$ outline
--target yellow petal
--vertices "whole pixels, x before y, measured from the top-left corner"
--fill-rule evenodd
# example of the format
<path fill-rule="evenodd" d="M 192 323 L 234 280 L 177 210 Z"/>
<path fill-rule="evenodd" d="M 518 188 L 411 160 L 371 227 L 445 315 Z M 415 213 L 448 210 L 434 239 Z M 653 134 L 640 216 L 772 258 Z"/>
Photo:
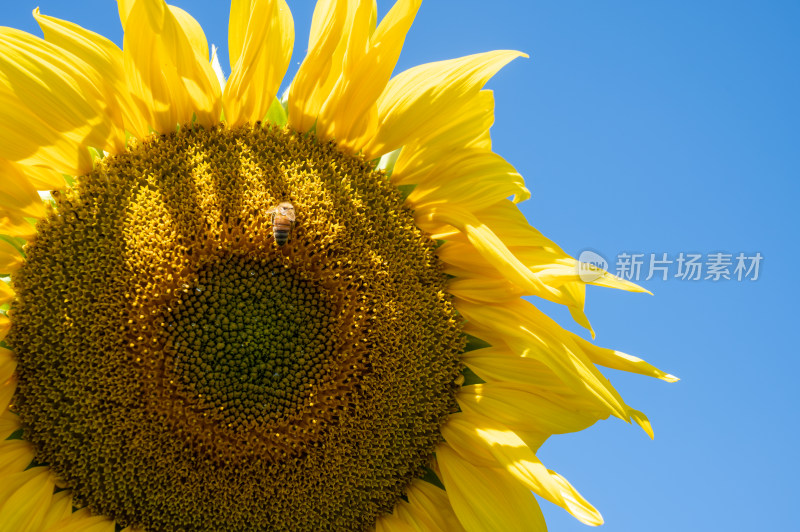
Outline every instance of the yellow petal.
<path fill-rule="evenodd" d="M 125 80 L 122 50 L 107 38 L 83 28 L 76 24 L 40 14 L 37 8 L 34 12 L 34 16 L 42 29 L 45 40 L 75 55 L 77 59 L 85 63 L 85 72 L 99 89 L 105 100 L 106 112 L 117 128 L 116 145 L 113 150 L 107 150 L 115 153 L 124 150 L 125 144 L 124 130 L 126 130 L 140 137 L 148 133 L 147 125 L 133 104 Z"/>
<path fill-rule="evenodd" d="M 431 170 L 429 174 L 414 180 L 417 185 L 406 200 L 410 206 L 424 215 L 431 206 L 442 205 L 454 205 L 462 209 L 473 211 L 484 209 L 512 195 L 518 195 L 520 200 L 527 199 L 530 195 L 520 174 L 500 156 L 488 150 L 463 150 L 458 160 L 448 160 Z"/>
<path fill-rule="evenodd" d="M 495 233 L 519 260 L 538 273 L 545 281 L 555 286 L 568 282 L 584 282 L 579 275 L 578 262 L 529 224 L 517 206 L 506 199 L 474 215 Z M 590 284 L 636 292 L 648 292 L 637 285 L 606 272 L 601 271 L 597 278 L 590 282 Z"/>
<path fill-rule="evenodd" d="M 4 161 L 0 160 L 0 173 L 3 177 L 3 187 L 0 191 L 0 233 L 18 237 L 28 238 L 36 234 L 36 227 L 28 221 L 27 218 L 39 219 L 45 215 L 47 211 L 37 191 L 24 175 L 20 175 L 17 171 L 17 166 Z"/>
<path fill-rule="evenodd" d="M 185 33 L 191 47 L 199 58 L 209 58 L 209 49 L 207 41 L 201 25 L 186 11 L 173 5 L 169 5 L 169 10 Z"/>
<path fill-rule="evenodd" d="M 19 416 L 7 409 L 0 414 L 0 440 L 4 440 L 21 428 L 21 424 L 19 420 Z"/>
<path fill-rule="evenodd" d="M 496 462 L 493 467 L 502 468 L 519 482 L 523 483 L 527 488 L 551 502 L 564 508 L 585 524 L 596 526 L 602 524 L 603 520 L 599 513 L 587 502 L 561 477 L 546 469 L 525 442 L 514 432 L 502 424 L 484 417 L 467 413 L 458 414 L 460 424 L 464 427 L 465 439 L 458 445 L 467 444 L 470 452 L 474 452 L 476 448 L 491 455 Z M 467 456 L 463 450 L 447 440 L 461 456 Z"/>
<path fill-rule="evenodd" d="M 629 409 L 629 413 L 633 421 L 643 429 L 650 438 L 650 439 L 654 439 L 654 432 L 651 424 L 649 420 L 645 414 L 637 410 L 633 409 Z"/>
<path fill-rule="evenodd" d="M 16 294 L 10 284 L 4 281 L 0 280 L 0 304 L 12 302 Z"/>
<path fill-rule="evenodd" d="M 589 393 L 580 387 L 575 387 L 573 383 L 567 383 L 540 359 L 531 358 L 532 354 L 521 346 L 522 351 L 515 353 L 514 349 L 502 344 L 506 339 L 502 333 L 497 334 L 478 328 L 469 323 L 465 326 L 465 332 L 479 337 L 499 347 L 493 347 L 475 350 L 462 354 L 461 360 L 480 377 L 486 381 L 497 383 L 510 383 L 513 387 L 541 395 L 570 410 L 598 420 L 614 415 L 629 423 L 634 421 L 653 439 L 653 430 L 645 415 L 622 402 L 615 403 L 613 399 L 616 391 L 608 384 L 610 394 L 605 397 L 597 393 Z"/>
<path fill-rule="evenodd" d="M 4 381 L 0 381 L 0 412 L 5 411 L 8 407 L 16 390 L 16 386 L 17 380 L 16 376 L 14 376 Z M 3 334 L 0 334 L 0 338 L 2 338 Z"/>
<path fill-rule="evenodd" d="M 495 233 L 470 212 L 452 205 L 428 206 L 424 212 L 415 212 L 416 223 L 421 229 L 426 230 L 431 226 L 436 227 L 440 224 L 445 223 L 453 226 L 466 235 L 469 241 L 480 256 L 511 282 L 524 290 L 529 294 L 534 295 L 556 302 L 569 305 L 576 303 L 569 298 L 570 294 L 548 285 L 515 256 Z"/>
<path fill-rule="evenodd" d="M 4 240 L 0 239 L 0 274 L 11 274 L 15 272 L 23 262 L 23 258 L 17 249 L 8 242 Z"/>
<path fill-rule="evenodd" d="M 551 401 L 544 392 L 532 387 L 528 389 L 522 387 L 501 383 L 487 383 L 465 386 L 459 389 L 456 398 L 463 411 L 480 415 L 497 421 L 513 430 L 537 430 L 544 433 L 557 434 L 581 431 L 593 424 L 599 419 L 590 413 L 573 410 L 559 403 L 556 395 Z"/>
<path fill-rule="evenodd" d="M 118 5 L 118 9 L 121 22 L 123 29 L 124 29 L 130 12 L 136 0 L 117 0 Z"/>
<path fill-rule="evenodd" d="M 422 0 L 398 0 L 371 36 L 368 21 L 373 12 L 371 1 L 362 1 L 356 11 L 344 60 L 342 74 L 320 110 L 317 134 L 324 139 L 335 139 L 339 145 L 354 151 L 359 151 L 374 133 L 378 126 L 378 113 L 377 100 L 386 87 L 398 59 L 407 34 Z"/>
<path fill-rule="evenodd" d="M 514 168 L 501 157 L 489 149 L 451 145 L 445 142 L 441 143 L 447 146 L 446 150 L 435 150 L 435 155 L 427 153 L 435 146 L 436 138 L 427 141 L 425 149 L 415 146 L 405 146 L 399 157 L 392 176 L 393 183 L 397 185 L 412 184 L 425 188 L 430 184 L 431 188 L 453 182 L 458 183 L 465 170 L 473 181 L 480 180 L 483 172 L 498 173 L 503 172 L 519 175 Z M 479 94 L 487 92 L 482 90 Z"/>
<path fill-rule="evenodd" d="M 474 302 L 499 303 L 516 299 L 526 294 L 524 290 L 501 277 L 497 277 L 497 272 L 490 268 L 484 269 L 485 277 L 475 277 L 478 268 L 464 270 L 450 264 L 445 264 L 443 271 L 456 277 L 449 280 L 447 291 L 455 297 Z M 594 335 L 591 325 L 583 312 L 583 303 L 585 299 L 585 286 L 581 284 L 565 284 L 560 287 L 561 290 L 571 290 L 572 296 L 565 301 L 575 300 L 575 304 L 570 304 L 568 308 L 575 321 L 589 330 Z M 484 262 L 481 269 L 489 264 Z M 438 250 L 443 250 L 447 243 Z"/>
<path fill-rule="evenodd" d="M 443 127 L 453 108 L 462 106 L 465 99 L 471 99 L 495 73 L 512 60 L 525 54 L 514 51 L 495 51 L 451 60 L 425 64 L 405 71 L 391 80 L 377 102 L 379 128 L 365 149 L 368 156 L 375 156 L 390 152 L 406 144 L 412 144 L 436 130 Z"/>
<path fill-rule="evenodd" d="M 54 494 L 51 504 L 44 517 L 42 524 L 42 530 L 49 532 L 54 524 L 67 518 L 72 514 L 72 494 L 70 490 L 63 490 Z"/>
<path fill-rule="evenodd" d="M 407 512 L 404 518 L 414 526 L 417 530 L 425 532 L 458 532 L 464 530 L 454 512 L 451 506 L 446 492 L 430 483 L 419 479 L 414 479 L 406 490 L 406 495 L 408 499 Z"/>
<path fill-rule="evenodd" d="M 485 381 L 518 383 L 525 386 L 533 387 L 543 393 L 559 396 L 559 401 L 572 400 L 577 394 L 572 390 L 551 370 L 543 363 L 536 359 L 524 356 L 519 356 L 504 346 L 473 350 L 462 354 L 461 361 Z M 498 344 L 503 343 L 498 339 Z"/>
<path fill-rule="evenodd" d="M 5 476 L 0 484 L 0 532 L 41 532 L 41 525 L 50 505 L 55 485 L 51 473 L 47 467 L 35 467 L 23 472 Z"/>
<path fill-rule="evenodd" d="M 8 475 L 24 471 L 31 463 L 34 459 L 35 455 L 33 447 L 29 442 L 22 440 L 7 440 L 0 442 L 0 478 L 4 478 Z"/>
<path fill-rule="evenodd" d="M 532 492 L 503 470 L 473 466 L 465 461 L 447 444 L 443 444 L 436 448 L 437 460 L 441 466 L 442 476 L 450 502 L 464 529 L 470 532 L 543 532 L 547 530 L 541 511 Z"/>
<path fill-rule="evenodd" d="M 97 515 L 92 515 L 88 508 L 84 508 L 53 524 L 46 532 L 114 532 L 115 528 L 115 522 L 105 516 Z"/>
<path fill-rule="evenodd" d="M 0 412 L 5 412 L 9 405 L 16 389 L 16 377 L 14 373 L 16 369 L 16 362 L 12 356 L 12 352 L 5 348 L 0 348 Z M 0 340 L 4 337 L 8 329 L 3 330 L 3 324 L 4 320 L 11 321 L 4 315 L 0 314 Z"/>
<path fill-rule="evenodd" d="M 11 320 L 4 314 L 0 314 L 0 340 L 6 337 L 6 335 L 11 328 Z M 2 397 L 2 391 L 0 391 L 0 397 Z"/>
<path fill-rule="evenodd" d="M 598 404 L 607 407 L 610 413 L 627 421 L 629 417 L 626 405 L 607 379 L 603 376 L 591 362 L 581 347 L 573 340 L 571 335 L 533 305 L 524 300 L 518 300 L 498 306 L 487 304 L 480 305 L 463 301 L 456 301 L 456 307 L 466 319 L 479 327 L 493 331 L 511 351 L 523 356 L 535 358 L 547 366 L 568 386 L 578 393 L 594 399 Z"/>
<path fill-rule="evenodd" d="M 447 292 L 456 297 L 477 302 L 494 302 L 496 303 L 515 299 L 525 294 L 522 290 L 502 278 L 470 278 L 456 277 L 448 282 Z M 445 273 L 454 274 L 452 269 L 445 268 Z"/>
<path fill-rule="evenodd" d="M 345 52 L 347 48 L 347 39 L 352 23 L 356 0 L 319 0 L 316 5 L 313 16 L 307 54 L 292 83 L 288 100 L 289 126 L 304 133 L 313 127 L 321 108 L 340 76 Z"/>
<path fill-rule="evenodd" d="M 446 116 L 438 116 L 434 127 L 428 130 L 425 135 L 413 143 L 405 144 L 398 158 L 391 176 L 392 182 L 396 184 L 416 184 L 422 181 L 422 176 L 432 175 L 434 167 L 448 164 L 459 156 L 462 150 L 476 148 L 491 150 L 491 143 L 480 143 L 476 141 L 486 135 L 494 120 L 494 99 L 491 91 L 482 90 L 461 99 L 456 106 L 451 108 Z"/>
<path fill-rule="evenodd" d="M 612 349 L 602 348 L 591 343 L 574 334 L 573 338 L 584 350 L 591 361 L 596 364 L 610 368 L 653 377 L 669 382 L 677 382 L 679 379 L 673 375 L 664 372 L 641 359 Z"/>
<path fill-rule="evenodd" d="M 375 532 L 415 532 L 415 528 L 414 528 L 397 515 L 393 514 L 391 515 L 385 515 L 378 518 L 375 523 Z"/>
<path fill-rule="evenodd" d="M 485 446 L 478 446 L 474 445 L 475 433 L 475 422 L 472 420 L 477 417 L 473 414 L 468 414 L 463 412 L 459 412 L 449 416 L 445 423 L 441 427 L 441 432 L 444 439 L 450 446 L 455 451 L 471 464 L 478 466 L 490 468 L 498 466 L 496 460 L 491 454 Z"/>
<path fill-rule="evenodd" d="M 16 368 L 16 362 L 13 356 L 13 352 L 3 347 L 0 347 L 0 383 L 5 383 L 11 378 Z"/>
<path fill-rule="evenodd" d="M 232 72 L 226 84 L 223 100 L 225 116 L 230 128 L 249 122 L 255 122 L 264 118 L 278 91 L 291 59 L 294 37 L 294 26 L 289 8 L 284 0 L 234 0 L 232 4 L 229 31 L 231 42 L 240 46 L 235 51 L 231 46 L 230 53 Z"/>
<path fill-rule="evenodd" d="M 90 76 L 85 73 L 86 63 L 67 52 L 41 39 L 12 28 L 0 28 L 0 70 L 4 74 L 0 81 L 0 157 L 22 163 L 44 165 L 65 173 L 81 175 L 92 169 L 92 163 L 87 147 L 118 148 L 122 132 L 110 119 L 102 93 Z"/>
<path fill-rule="evenodd" d="M 13 179 L 25 179 L 37 190 L 58 190 L 63 189 L 66 185 L 63 174 L 51 168 L 40 166 L 34 166 L 21 164 L 6 160 L 0 158 L 0 175 L 9 176 L 14 176 Z"/>
<path fill-rule="evenodd" d="M 174 131 L 177 125 L 188 123 L 195 114 L 198 124 L 208 127 L 219 122 L 221 113 L 221 89 L 208 57 L 206 40 L 199 25 L 188 14 L 171 9 L 161 0 L 137 0 L 130 9 L 125 24 L 123 55 L 127 82 L 139 111 L 149 125 L 159 132 L 166 133 Z"/>

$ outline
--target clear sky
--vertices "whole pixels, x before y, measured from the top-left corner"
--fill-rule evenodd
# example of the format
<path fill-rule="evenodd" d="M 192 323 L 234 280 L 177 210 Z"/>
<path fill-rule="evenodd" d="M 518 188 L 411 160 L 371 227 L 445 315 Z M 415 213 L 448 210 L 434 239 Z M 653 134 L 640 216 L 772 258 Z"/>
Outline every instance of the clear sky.
<path fill-rule="evenodd" d="M 587 311 L 597 333 L 597 343 L 643 357 L 683 380 L 674 385 L 611 371 L 606 372 L 631 405 L 649 414 L 657 439 L 617 420 L 604 422 L 580 434 L 552 438 L 539 453 L 544 462 L 570 480 L 605 515 L 605 532 L 736 530 L 796 530 L 798 409 L 798 348 L 793 336 L 799 240 L 797 215 L 800 132 L 800 1 L 652 0 L 641 2 L 615 0 L 467 1 L 426 0 L 410 33 L 397 71 L 422 63 L 500 48 L 520 49 L 532 59 L 515 61 L 490 82 L 497 101 L 494 148 L 525 176 L 534 197 L 521 206 L 531 223 L 575 256 L 588 249 L 603 255 L 612 271 L 628 256 L 643 254 L 640 281 L 655 297 L 590 287 Z M 115 1 L 3 0 L 0 24 L 39 33 L 29 12 L 39 4 L 43 13 L 69 19 L 121 42 Z M 222 67 L 229 74 L 226 45 L 228 1 L 174 1 L 200 21 L 210 42 L 222 48 Z M 285 82 L 289 82 L 305 52 L 313 2 L 289 0 L 297 32 L 295 58 Z M 587 530 L 565 512 L 545 502 L 544 512 L 552 531 Z M 705 280 L 710 254 L 731 255 L 730 280 Z M 701 281 L 677 277 L 679 255 L 701 254 Z M 758 270 L 738 281 L 734 272 L 738 255 L 763 257 Z M 652 253 L 660 260 L 667 253 L 668 281 L 658 273 L 647 281 Z M 557 320 L 571 327 L 565 311 L 542 304 Z M 382 15 L 391 2 L 378 1 Z"/>

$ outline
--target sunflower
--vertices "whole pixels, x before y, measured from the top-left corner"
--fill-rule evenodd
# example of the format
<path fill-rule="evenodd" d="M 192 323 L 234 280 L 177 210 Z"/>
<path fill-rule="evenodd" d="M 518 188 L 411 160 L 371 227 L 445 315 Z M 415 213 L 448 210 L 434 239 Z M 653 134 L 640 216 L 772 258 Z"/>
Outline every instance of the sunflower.
<path fill-rule="evenodd" d="M 198 23 L 184 11 L 158 0 L 119 0 L 124 48 L 82 27 L 34 12 L 45 38 L 0 27 L 0 304 L 0 531 L 190 531 L 307 530 L 450 531 L 545 530 L 536 494 L 593 526 L 603 523 L 600 515 L 564 478 L 542 465 L 535 452 L 550 435 L 578 431 L 612 415 L 652 431 L 646 417 L 626 404 L 595 365 L 676 380 L 638 358 L 598 346 L 558 326 L 523 296 L 534 296 L 566 306 L 579 324 L 590 327 L 583 313 L 585 289 L 576 261 L 529 225 L 515 204 L 530 196 L 519 173 L 491 149 L 494 96 L 482 86 L 520 52 L 498 51 L 427 64 L 391 76 L 420 0 L 399 0 L 378 25 L 374 1 L 319 0 L 314 13 L 307 55 L 285 94 L 277 96 L 295 44 L 293 22 L 285 0 L 233 0 L 229 25 L 230 78 L 225 79 Z M 604 272 L 594 272 L 592 284 L 641 292 L 640 288 Z"/>

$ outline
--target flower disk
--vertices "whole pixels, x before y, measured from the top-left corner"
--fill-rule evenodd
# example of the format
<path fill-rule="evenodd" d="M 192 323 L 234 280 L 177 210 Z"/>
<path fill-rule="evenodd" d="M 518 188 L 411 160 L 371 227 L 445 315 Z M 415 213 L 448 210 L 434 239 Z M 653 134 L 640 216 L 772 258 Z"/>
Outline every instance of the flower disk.
<path fill-rule="evenodd" d="M 153 137 L 97 164 L 95 170 L 56 198 L 56 208 L 39 224 L 22 269 L 15 275 L 14 329 L 8 339 L 16 353 L 18 385 L 13 404 L 40 463 L 47 463 L 73 491 L 76 501 L 120 523 L 154 530 L 313 530 L 324 524 L 334 530 L 362 530 L 371 527 L 379 515 L 390 512 L 411 480 L 422 475 L 440 438 L 440 424 L 457 408 L 454 397 L 463 342 L 460 322 L 445 290 L 446 280 L 430 239 L 417 228 L 397 189 L 365 159 L 342 154 L 334 145 L 283 129 L 257 126 L 234 129 L 182 128 L 178 133 Z M 284 200 L 293 203 L 298 217 L 285 246 L 275 244 L 270 209 Z"/>

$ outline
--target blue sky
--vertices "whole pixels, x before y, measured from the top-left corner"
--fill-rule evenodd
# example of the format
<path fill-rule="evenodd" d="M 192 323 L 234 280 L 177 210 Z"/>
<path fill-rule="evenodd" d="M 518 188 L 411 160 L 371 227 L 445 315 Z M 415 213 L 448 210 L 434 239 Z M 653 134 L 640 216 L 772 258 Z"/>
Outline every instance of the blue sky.
<path fill-rule="evenodd" d="M 673 260 L 682 253 L 761 255 L 758 281 L 676 279 L 677 265 L 673 263 L 667 280 L 640 281 L 655 297 L 590 287 L 586 311 L 597 332 L 597 343 L 643 357 L 683 379 L 676 385 L 611 371 L 607 373 L 629 403 L 648 414 L 656 431 L 655 441 L 620 421 L 607 421 L 579 434 L 552 438 L 539 453 L 545 464 L 563 474 L 605 515 L 607 532 L 698 530 L 790 530 L 796 527 L 793 510 L 798 470 L 796 443 L 798 351 L 792 338 L 799 222 L 793 208 L 800 195 L 798 154 L 800 102 L 800 3 L 789 1 L 654 0 L 646 2 L 595 0 L 456 2 L 426 0 L 410 33 L 397 71 L 421 63 L 499 48 L 520 49 L 532 57 L 514 62 L 489 83 L 497 102 L 494 147 L 524 175 L 534 197 L 521 206 L 531 223 L 575 256 L 588 248 L 602 254 L 614 271 L 619 253 L 643 254 L 644 280 L 651 253 Z M 25 1 L 4 4 L 1 24 L 39 33 L 29 12 L 39 4 L 43 13 L 76 21 L 119 42 L 122 38 L 114 1 Z M 205 28 L 208 40 L 222 48 L 226 73 L 227 1 L 174 1 L 195 16 Z M 313 2 L 290 0 L 298 36 L 288 83 L 304 54 Z M 561 510 L 542 503 L 551 531 L 575 531 L 587 529 Z M 565 311 L 542 304 L 558 321 L 572 328 Z M 391 3 L 378 1 L 382 14 Z"/>

